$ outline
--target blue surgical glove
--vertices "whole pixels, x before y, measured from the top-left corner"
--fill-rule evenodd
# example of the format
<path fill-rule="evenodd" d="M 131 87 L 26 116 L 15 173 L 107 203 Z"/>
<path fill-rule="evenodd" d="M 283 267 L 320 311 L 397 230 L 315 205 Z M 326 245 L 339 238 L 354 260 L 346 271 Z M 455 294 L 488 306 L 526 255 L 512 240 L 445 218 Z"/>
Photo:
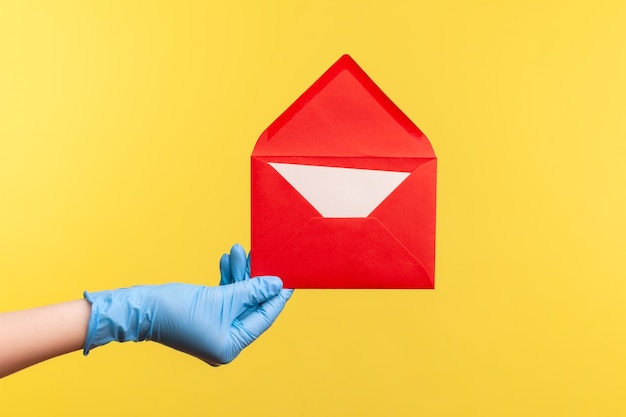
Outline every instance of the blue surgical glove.
<path fill-rule="evenodd" d="M 269 328 L 281 311 L 291 295 L 291 291 L 282 291 L 282 282 L 278 277 L 266 276 L 257 278 L 237 281 L 216 287 L 210 287 L 176 283 L 156 286 L 142 286 L 92 293 L 85 292 L 85 298 L 93 305 L 84 348 L 85 355 L 95 347 L 114 341 L 135 341 L 152 340 L 192 355 L 214 366 L 229 363 L 247 346 Z"/>
<path fill-rule="evenodd" d="M 245 281 L 250 279 L 250 255 L 246 256 L 245 250 L 240 244 L 235 244 L 231 249 L 230 254 L 224 254 L 220 260 L 220 272 L 221 274 L 220 285 L 228 285 L 237 282 Z M 294 289 L 281 289 L 281 296 L 287 300 L 292 296 Z M 244 317 L 249 313 L 244 313 L 240 318 Z"/>
<path fill-rule="evenodd" d="M 224 254 L 220 260 L 220 272 L 221 274 L 220 285 L 225 285 L 250 279 L 250 260 L 249 256 L 247 257 L 244 249 L 241 245 L 235 244 L 231 249 L 230 254 Z"/>

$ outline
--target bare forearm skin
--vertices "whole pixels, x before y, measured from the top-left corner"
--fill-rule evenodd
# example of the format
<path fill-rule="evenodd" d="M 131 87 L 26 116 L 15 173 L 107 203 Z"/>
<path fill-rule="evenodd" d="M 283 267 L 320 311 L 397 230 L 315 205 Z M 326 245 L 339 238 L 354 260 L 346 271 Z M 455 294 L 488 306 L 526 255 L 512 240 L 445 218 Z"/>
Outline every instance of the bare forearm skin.
<path fill-rule="evenodd" d="M 60 355 L 82 349 L 85 340 L 91 309 L 91 305 L 85 300 L 77 300 L 64 303 L 14 312 L 0 313 L 0 378 L 32 365 Z"/>

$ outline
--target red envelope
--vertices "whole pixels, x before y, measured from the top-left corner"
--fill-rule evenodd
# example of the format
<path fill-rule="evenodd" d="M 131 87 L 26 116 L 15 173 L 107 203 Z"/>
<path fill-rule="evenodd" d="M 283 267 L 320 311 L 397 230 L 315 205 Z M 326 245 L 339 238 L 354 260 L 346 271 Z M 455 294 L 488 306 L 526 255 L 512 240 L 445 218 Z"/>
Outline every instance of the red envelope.
<path fill-rule="evenodd" d="M 434 288 L 435 244 L 436 156 L 427 138 L 348 55 L 343 55 L 259 137 L 251 157 L 252 226 L 251 271 L 253 276 L 276 275 L 282 278 L 286 288 Z"/>

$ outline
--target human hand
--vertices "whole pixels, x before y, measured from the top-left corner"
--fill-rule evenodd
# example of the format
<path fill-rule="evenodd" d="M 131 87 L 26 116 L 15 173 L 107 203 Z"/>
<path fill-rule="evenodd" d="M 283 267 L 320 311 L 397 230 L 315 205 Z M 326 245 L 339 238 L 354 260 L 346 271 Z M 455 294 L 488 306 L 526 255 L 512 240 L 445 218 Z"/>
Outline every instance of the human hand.
<path fill-rule="evenodd" d="M 250 256 L 246 257 L 245 249 L 241 245 L 235 244 L 231 249 L 230 254 L 223 254 L 220 260 L 220 275 L 221 273 L 220 285 L 225 285 L 250 279 Z"/>
<path fill-rule="evenodd" d="M 250 279 L 245 252 L 241 246 L 237 245 L 231 251 L 227 269 L 224 265 L 220 287 L 210 287 L 185 284 L 168 284 L 157 286 L 143 286 L 93 293 L 85 293 L 85 297 L 93 306 L 85 346 L 85 355 L 93 348 L 114 341 L 131 341 L 153 340 L 194 356 L 214 366 L 229 363 L 246 347 L 271 326 L 292 294 L 292 290 L 282 290 L 282 283 L 279 278 L 267 276 Z"/>
<path fill-rule="evenodd" d="M 230 254 L 223 254 L 220 260 L 220 285 L 226 285 L 242 281 L 250 280 L 250 254 L 246 257 L 245 249 L 240 244 L 235 244 L 231 249 Z M 292 296 L 294 289 L 281 289 L 281 295 L 287 300 Z M 245 313 L 241 316 L 244 316 L 248 313 Z"/>

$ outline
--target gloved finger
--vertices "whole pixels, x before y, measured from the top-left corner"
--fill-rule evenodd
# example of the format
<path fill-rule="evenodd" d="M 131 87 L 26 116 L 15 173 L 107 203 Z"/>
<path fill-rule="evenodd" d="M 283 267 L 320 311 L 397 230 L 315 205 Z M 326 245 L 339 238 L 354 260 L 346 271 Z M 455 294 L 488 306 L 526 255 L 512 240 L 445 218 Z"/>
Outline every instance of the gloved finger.
<path fill-rule="evenodd" d="M 294 292 L 294 289 L 282 289 L 280 292 L 283 297 L 284 298 L 286 303 L 292 296 Z"/>
<path fill-rule="evenodd" d="M 249 279 L 251 276 L 251 252 L 248 253 L 246 268 L 246 279 Z"/>
<path fill-rule="evenodd" d="M 283 290 L 253 310 L 242 319 L 238 320 L 231 328 L 230 333 L 231 339 L 238 349 L 243 349 L 251 343 L 269 328 L 274 322 L 283 309 L 286 303 L 291 296 L 293 290 Z"/>
<path fill-rule="evenodd" d="M 281 290 L 278 294 L 251 311 L 247 316 L 240 320 L 242 327 L 252 336 L 257 337 L 267 330 L 271 326 L 282 311 L 286 303 L 292 295 L 293 290 Z"/>
<path fill-rule="evenodd" d="M 239 244 L 235 244 L 231 249 L 230 256 L 230 265 L 231 275 L 234 282 L 242 281 L 246 279 L 247 263 L 246 253 L 243 247 Z"/>
<path fill-rule="evenodd" d="M 251 274 L 250 273 L 250 260 L 251 252 L 249 252 L 248 255 L 247 260 L 246 275 L 244 279 L 246 280 L 250 279 Z M 248 314 L 249 314 L 250 310 L 247 310 L 240 314 L 240 315 L 238 318 L 238 319 L 242 319 L 244 317 Z"/>
<path fill-rule="evenodd" d="M 225 285 L 230 284 L 234 282 L 231 273 L 230 258 L 228 254 L 223 254 L 220 260 L 220 281 L 219 285 Z"/>
<path fill-rule="evenodd" d="M 289 300 L 291 297 L 294 291 L 293 289 L 281 289 L 279 295 L 280 293 L 285 300 L 285 302 Z M 243 322 L 246 317 L 252 313 L 256 311 L 256 307 L 252 308 L 250 308 L 246 310 L 237 317 L 239 321 Z"/>
<path fill-rule="evenodd" d="M 282 282 L 279 277 L 271 276 L 262 276 L 256 278 L 234 283 L 234 299 L 239 305 L 239 309 L 235 317 L 239 315 L 249 308 L 253 308 L 263 303 L 278 294 L 282 288 Z"/>

